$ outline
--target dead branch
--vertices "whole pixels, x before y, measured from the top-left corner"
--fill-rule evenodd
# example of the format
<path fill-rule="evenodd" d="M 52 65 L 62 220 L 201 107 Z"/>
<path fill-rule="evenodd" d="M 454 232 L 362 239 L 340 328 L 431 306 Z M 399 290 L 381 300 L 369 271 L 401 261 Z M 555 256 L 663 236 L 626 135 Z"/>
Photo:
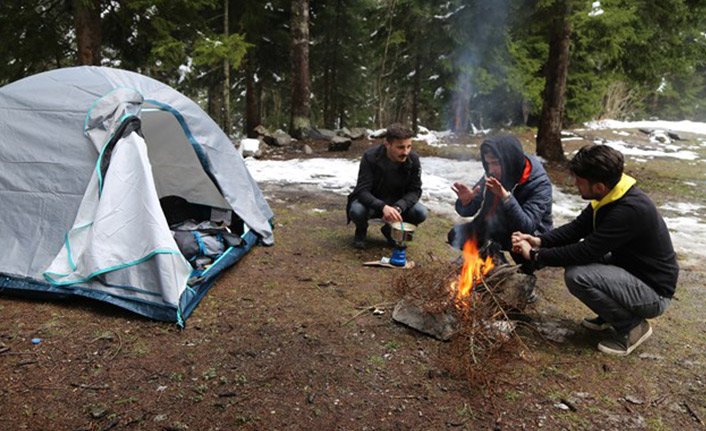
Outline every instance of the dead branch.
<path fill-rule="evenodd" d="M 110 389 L 109 385 L 91 385 L 75 383 L 70 383 L 71 386 L 83 389 L 94 390 L 106 390 Z"/>
<path fill-rule="evenodd" d="M 686 408 L 688 412 L 700 425 L 705 426 L 706 426 L 706 424 L 691 407 L 687 402 L 683 402 L 684 407 Z"/>

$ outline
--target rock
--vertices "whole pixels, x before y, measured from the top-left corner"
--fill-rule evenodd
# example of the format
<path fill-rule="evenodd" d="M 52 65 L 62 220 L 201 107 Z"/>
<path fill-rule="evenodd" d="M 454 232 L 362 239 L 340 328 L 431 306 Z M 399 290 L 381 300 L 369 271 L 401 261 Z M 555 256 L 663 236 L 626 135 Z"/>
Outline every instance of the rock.
<path fill-rule="evenodd" d="M 643 128 L 638 128 L 639 131 L 643 133 L 648 135 L 652 133 L 652 131 L 651 129 Z"/>
<path fill-rule="evenodd" d="M 331 140 L 337 136 L 336 132 L 326 129 L 322 129 L 312 128 L 307 131 L 306 136 L 311 139 L 326 140 Z"/>
<path fill-rule="evenodd" d="M 263 154 L 266 147 L 266 144 L 260 139 L 245 138 L 240 141 L 239 150 L 243 158 L 249 157 L 260 158 Z"/>
<path fill-rule="evenodd" d="M 664 359 L 665 358 L 659 355 L 647 353 L 642 353 L 637 356 L 641 359 L 645 359 L 652 360 L 660 361 Z"/>
<path fill-rule="evenodd" d="M 274 146 L 281 147 L 290 145 L 292 141 L 292 137 L 286 133 L 280 131 L 272 135 L 269 140 L 267 139 L 264 141 L 268 144 Z"/>
<path fill-rule="evenodd" d="M 650 135 L 650 142 L 655 143 L 669 144 L 671 141 L 670 139 L 664 131 L 660 130 L 654 130 Z"/>
<path fill-rule="evenodd" d="M 676 133 L 671 131 L 667 131 L 667 134 L 671 139 L 679 141 L 685 139 L 680 136 L 680 135 Z"/>
<path fill-rule="evenodd" d="M 105 417 L 109 412 L 107 408 L 105 406 L 101 405 L 95 405 L 91 407 L 90 411 L 90 415 L 92 419 L 99 419 Z"/>
<path fill-rule="evenodd" d="M 310 146 L 305 144 L 304 143 L 302 150 L 305 154 L 310 155 L 314 153 L 314 152 Z"/>
<path fill-rule="evenodd" d="M 353 142 L 350 140 L 352 139 L 338 136 L 336 136 L 331 139 L 328 148 L 329 151 L 347 151 Z"/>
<path fill-rule="evenodd" d="M 363 139 L 366 137 L 366 129 L 362 128 L 352 128 L 350 131 L 350 136 L 349 136 L 352 140 L 356 140 Z"/>
<path fill-rule="evenodd" d="M 271 134 L 270 133 L 267 128 L 266 129 L 263 125 L 259 125 L 254 128 L 254 132 L 261 136 L 268 136 Z"/>
<path fill-rule="evenodd" d="M 458 320 L 449 312 L 445 312 L 437 314 L 433 314 L 427 311 L 420 305 L 408 299 L 403 299 L 398 302 L 393 311 L 392 318 L 396 321 L 442 341 L 447 341 L 458 331 Z"/>
<path fill-rule="evenodd" d="M 624 399 L 625 401 L 631 403 L 631 404 L 640 405 L 644 404 L 644 401 L 641 400 L 633 396 L 629 395 L 627 396 L 625 396 Z"/>
<path fill-rule="evenodd" d="M 344 137 L 351 138 L 351 133 L 349 129 L 345 127 L 336 130 L 336 134 L 339 136 Z"/>

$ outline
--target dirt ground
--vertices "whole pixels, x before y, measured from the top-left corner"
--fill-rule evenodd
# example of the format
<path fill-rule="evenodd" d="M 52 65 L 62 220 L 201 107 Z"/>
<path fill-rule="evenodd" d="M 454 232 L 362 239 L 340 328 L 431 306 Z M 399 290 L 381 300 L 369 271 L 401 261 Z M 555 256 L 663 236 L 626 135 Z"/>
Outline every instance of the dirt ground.
<path fill-rule="evenodd" d="M 458 344 L 440 342 L 391 321 L 392 306 L 400 299 L 392 285 L 403 271 L 362 267 L 360 263 L 391 254 L 381 235 L 372 227 L 368 249 L 355 251 L 350 245 L 353 228 L 345 223 L 345 197 L 310 189 L 266 185 L 262 187 L 275 213 L 276 246 L 255 248 L 222 276 L 181 330 L 170 324 L 151 321 L 111 306 L 87 300 L 39 301 L 0 296 L 0 430 L 526 430 L 706 430 L 706 320 L 704 316 L 706 264 L 680 255 L 682 269 L 676 298 L 665 315 L 652 321 L 655 335 L 628 358 L 607 357 L 595 349 L 600 336 L 581 328 L 579 322 L 589 311 L 566 291 L 560 269 L 543 269 L 538 273 L 539 301 L 526 311 L 532 322 L 518 326 L 517 335 L 497 360 L 471 382 L 452 365 Z M 407 252 L 421 269 L 433 259 L 452 260 L 458 255 L 442 243 L 451 221 L 432 215 L 416 234 Z M 661 169 L 637 171 L 638 179 L 650 178 L 648 192 L 664 200 L 674 191 L 661 186 L 672 183 Z M 566 181 L 561 167 L 549 167 L 556 184 Z M 347 157 L 359 155 L 369 144 L 356 142 Z M 320 143 L 312 143 L 316 156 L 330 156 Z M 421 153 L 441 151 L 419 146 Z M 703 193 L 691 199 L 704 203 Z M 554 328 L 548 335 L 537 327 Z M 288 157 L 282 151 L 269 157 Z M 530 143 L 531 133 L 522 136 Z"/>

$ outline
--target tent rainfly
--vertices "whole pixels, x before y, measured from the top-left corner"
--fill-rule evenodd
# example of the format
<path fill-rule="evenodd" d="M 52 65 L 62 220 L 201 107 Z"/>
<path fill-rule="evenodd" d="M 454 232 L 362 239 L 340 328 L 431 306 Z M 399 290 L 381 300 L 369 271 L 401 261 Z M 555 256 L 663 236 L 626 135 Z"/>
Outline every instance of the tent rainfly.
<path fill-rule="evenodd" d="M 222 271 L 235 263 L 257 242 L 273 245 L 272 212 L 231 141 L 198 105 L 171 87 L 138 73 L 103 67 L 84 66 L 43 72 L 0 88 L 0 292 L 23 295 L 81 296 L 111 303 L 150 318 L 183 324 Z M 217 221 L 241 237 L 237 245 L 228 245 L 206 268 L 193 266 L 174 240 L 172 209 L 164 205 L 165 198 L 175 199 L 187 206 L 180 211 L 200 215 L 194 222 Z"/>

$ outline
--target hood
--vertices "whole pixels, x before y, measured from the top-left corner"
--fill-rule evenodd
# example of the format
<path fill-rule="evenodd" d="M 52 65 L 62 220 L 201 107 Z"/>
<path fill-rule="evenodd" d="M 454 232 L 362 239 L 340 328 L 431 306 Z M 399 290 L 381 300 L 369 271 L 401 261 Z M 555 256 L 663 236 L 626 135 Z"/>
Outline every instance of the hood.
<path fill-rule="evenodd" d="M 485 148 L 489 148 L 492 153 L 501 160 L 502 174 L 501 182 L 507 191 L 511 191 L 521 178 L 525 165 L 525 156 L 524 151 L 519 141 L 515 136 L 509 135 L 500 135 L 485 140 L 481 145 L 481 155 Z M 485 171 L 488 172 L 488 168 L 484 159 L 482 161 Z"/>

